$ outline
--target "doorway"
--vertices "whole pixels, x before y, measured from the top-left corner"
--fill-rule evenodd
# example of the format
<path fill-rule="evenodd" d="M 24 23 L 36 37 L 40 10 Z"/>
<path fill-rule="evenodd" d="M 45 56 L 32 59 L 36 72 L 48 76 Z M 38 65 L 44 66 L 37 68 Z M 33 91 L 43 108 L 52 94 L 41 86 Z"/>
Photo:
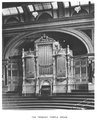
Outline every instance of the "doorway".
<path fill-rule="evenodd" d="M 42 85 L 41 88 L 41 95 L 44 96 L 50 96 L 51 94 L 51 88 L 50 84 L 48 80 L 45 80 Z"/>

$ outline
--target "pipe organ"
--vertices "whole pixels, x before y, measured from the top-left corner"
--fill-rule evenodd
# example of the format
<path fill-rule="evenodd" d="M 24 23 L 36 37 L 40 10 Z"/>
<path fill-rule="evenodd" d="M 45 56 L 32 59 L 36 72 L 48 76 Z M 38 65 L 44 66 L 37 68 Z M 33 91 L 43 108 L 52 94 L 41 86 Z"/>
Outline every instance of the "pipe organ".
<path fill-rule="evenodd" d="M 93 54 L 89 54 L 73 56 L 73 51 L 71 50 L 70 49 L 68 44 L 66 48 L 62 48 L 60 44 L 60 40 L 58 41 L 54 40 L 54 39 L 49 37 L 44 34 L 43 36 L 42 36 L 38 39 L 34 41 L 34 49 L 32 50 L 30 49 L 26 52 L 23 48 L 21 53 L 20 49 L 19 51 L 20 53 L 14 55 L 10 55 L 7 59 L 3 60 L 3 74 L 4 72 L 3 79 L 4 77 L 3 83 L 6 87 L 6 92 L 14 91 L 17 92 L 24 94 L 31 94 L 40 95 L 44 93 L 44 92 L 50 95 L 56 94 L 57 93 L 61 93 L 72 92 L 72 90 L 88 90 L 93 89 L 94 79 L 94 56 Z M 92 87 L 91 85 L 92 82 Z"/>
<path fill-rule="evenodd" d="M 39 75 L 49 75 L 53 74 L 53 61 L 52 56 L 53 54 L 52 45 L 47 45 L 43 44 L 45 45 L 39 45 L 38 48 L 38 57 L 39 71 Z"/>
<path fill-rule="evenodd" d="M 66 77 L 66 62 L 65 51 L 61 51 L 63 50 L 60 51 L 64 53 L 59 53 L 59 56 L 57 56 L 57 62 L 56 60 L 57 64 L 57 77 Z"/>
<path fill-rule="evenodd" d="M 66 92 L 66 87 L 67 82 L 66 82 L 68 74 L 67 71 L 68 70 L 67 67 L 67 59 L 70 61 L 70 56 L 72 56 L 72 52 L 68 47 L 68 51 L 65 47 L 64 49 L 60 46 L 59 42 L 49 37 L 44 34 L 42 37 L 35 41 L 35 50 L 33 51 L 31 51 L 31 49 L 28 51 L 24 51 L 23 49 L 22 53 L 23 71 L 23 87 L 22 93 L 26 94 L 27 93 L 34 93 L 40 95 L 41 95 L 42 91 L 44 88 L 48 90 L 49 88 L 50 93 L 48 94 L 52 95 L 53 93 L 60 92 L 59 90 L 58 92 L 58 84 L 60 85 L 64 85 L 61 88 L 63 92 Z M 67 58 L 67 56 L 68 54 L 69 58 Z M 33 89 L 34 88 L 36 89 Z"/>
<path fill-rule="evenodd" d="M 27 52 L 23 48 L 22 51 L 22 56 L 10 56 L 8 60 L 6 61 L 5 62 L 5 74 L 6 84 L 8 87 L 8 91 L 16 91 L 21 92 L 24 94 L 31 94 L 40 95 L 44 93 L 44 92 L 50 95 L 57 94 L 55 93 L 60 93 L 71 92 L 72 90 L 87 89 L 88 91 L 88 83 L 92 81 L 93 73 L 93 60 L 86 55 L 77 56 L 73 56 L 72 49 L 71 51 L 68 44 L 67 47 L 68 48 L 62 48 L 59 42 L 49 37 L 44 34 L 43 36 L 38 39 L 34 41 L 34 48 L 33 52 L 30 48 Z"/>

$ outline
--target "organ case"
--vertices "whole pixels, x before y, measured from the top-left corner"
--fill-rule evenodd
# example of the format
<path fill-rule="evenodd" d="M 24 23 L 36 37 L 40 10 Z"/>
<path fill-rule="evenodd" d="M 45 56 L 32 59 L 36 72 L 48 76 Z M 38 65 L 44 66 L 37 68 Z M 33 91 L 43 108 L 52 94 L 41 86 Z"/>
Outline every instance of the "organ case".
<path fill-rule="evenodd" d="M 58 85 L 57 80 L 59 80 L 60 84 L 63 85 L 63 87 L 60 88 L 62 89 L 61 91 L 66 92 L 66 86 L 65 89 L 64 89 L 64 85 L 65 87 L 67 83 L 66 84 L 66 79 L 68 75 L 67 68 L 67 59 L 68 59 L 66 55 L 69 53 L 69 49 L 68 47 L 68 51 L 65 47 L 64 49 L 60 46 L 59 42 L 49 37 L 44 34 L 42 37 L 36 40 L 34 46 L 35 44 L 35 50 L 33 51 L 30 50 L 25 52 L 24 51 L 22 52 L 23 68 L 23 93 L 30 93 L 30 92 L 41 95 L 41 90 L 43 86 L 45 89 L 44 84 L 45 86 L 47 82 L 50 89 L 50 94 L 56 93 L 56 92 L 61 90 L 58 89 Z M 66 53 L 67 51 L 68 53 Z"/>

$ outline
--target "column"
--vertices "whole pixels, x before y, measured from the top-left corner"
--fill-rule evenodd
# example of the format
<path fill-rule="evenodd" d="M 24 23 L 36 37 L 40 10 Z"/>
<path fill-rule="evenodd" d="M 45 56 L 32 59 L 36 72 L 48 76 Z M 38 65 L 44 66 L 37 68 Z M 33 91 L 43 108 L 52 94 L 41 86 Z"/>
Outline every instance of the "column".
<path fill-rule="evenodd" d="M 66 93 L 68 93 L 68 87 L 69 75 L 69 64 L 68 66 L 69 58 L 69 45 L 67 45 L 66 52 L 66 61 L 67 73 L 66 71 L 67 75 L 66 86 Z"/>
<path fill-rule="evenodd" d="M 23 80 L 22 89 L 23 87 L 22 92 L 25 96 L 26 94 L 26 90 L 25 77 L 25 62 L 24 57 L 25 57 L 24 53 L 24 49 L 22 49 L 22 61 L 23 73 Z"/>
<path fill-rule="evenodd" d="M 36 73 L 36 95 L 39 95 L 40 91 L 39 78 L 39 71 L 38 58 L 38 46 L 36 44 L 36 52 L 35 50 L 36 54 L 35 59 Z"/>
<path fill-rule="evenodd" d="M 55 60 L 56 54 L 55 53 L 56 49 L 54 47 L 54 43 L 53 45 L 53 93 L 56 93 L 56 69 Z"/>

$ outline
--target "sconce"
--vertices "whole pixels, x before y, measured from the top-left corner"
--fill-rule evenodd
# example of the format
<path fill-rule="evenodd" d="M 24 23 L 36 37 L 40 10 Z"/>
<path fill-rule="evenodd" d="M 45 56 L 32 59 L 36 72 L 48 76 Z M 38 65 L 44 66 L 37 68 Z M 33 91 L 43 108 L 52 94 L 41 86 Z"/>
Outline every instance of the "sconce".
<path fill-rule="evenodd" d="M 74 9 L 78 14 L 81 9 L 81 6 L 77 6 L 79 7 L 75 7 Z"/>
<path fill-rule="evenodd" d="M 73 9 L 78 13 L 79 13 L 80 9 L 81 11 L 81 6 L 79 1 L 79 5 Z"/>
<path fill-rule="evenodd" d="M 32 12 L 32 14 L 34 17 L 35 19 L 38 15 L 38 13 L 39 12 L 36 11 Z"/>

